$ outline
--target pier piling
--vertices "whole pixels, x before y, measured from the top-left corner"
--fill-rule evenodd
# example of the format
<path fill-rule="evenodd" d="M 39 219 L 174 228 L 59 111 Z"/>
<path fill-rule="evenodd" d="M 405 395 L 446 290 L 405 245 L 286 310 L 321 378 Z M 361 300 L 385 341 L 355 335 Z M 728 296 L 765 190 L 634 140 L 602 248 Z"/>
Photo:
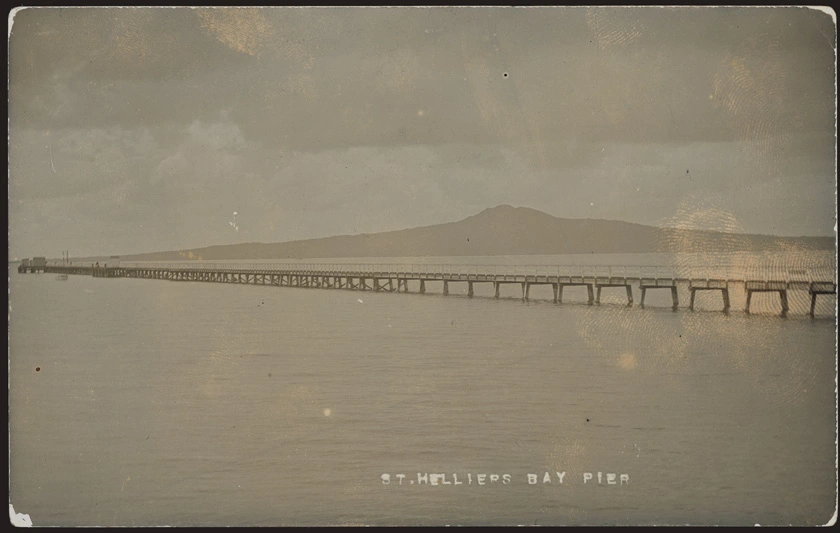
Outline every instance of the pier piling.
<path fill-rule="evenodd" d="M 786 318 L 789 308 L 787 294 L 787 283 L 783 281 L 745 281 L 746 299 L 745 312 L 750 315 L 751 309 L 751 301 L 753 292 L 778 292 L 782 309 L 781 316 Z"/>
<path fill-rule="evenodd" d="M 443 295 L 449 295 L 449 282 L 467 282 L 467 297 L 475 297 L 475 283 L 493 283 L 493 298 L 499 298 L 502 284 L 520 284 L 522 301 L 529 301 L 531 285 L 551 285 L 554 303 L 563 303 L 563 291 L 566 286 L 586 286 L 589 305 L 600 304 L 602 288 L 624 287 L 629 307 L 634 303 L 631 283 L 638 283 L 641 291 L 641 307 L 645 306 L 648 289 L 665 288 L 670 289 L 674 311 L 679 307 L 677 284 L 687 282 L 690 294 L 689 309 L 694 310 L 698 290 L 720 290 L 724 313 L 730 310 L 729 283 L 744 283 L 746 296 L 745 312 L 750 314 L 753 292 L 778 292 L 784 317 L 790 310 L 788 290 L 808 290 L 810 297 L 809 315 L 814 316 L 818 295 L 836 294 L 836 283 L 832 281 L 813 281 L 817 276 L 805 280 L 743 280 L 684 278 L 656 276 L 648 277 L 627 275 L 633 267 L 594 267 L 589 269 L 577 267 L 557 267 L 556 274 L 551 273 L 555 267 L 505 267 L 493 266 L 485 267 L 448 265 L 408 270 L 402 265 L 345 265 L 338 269 L 333 265 L 308 265 L 304 268 L 294 264 L 281 266 L 256 264 L 240 265 L 197 263 L 123 263 L 116 266 L 93 264 L 89 266 L 62 264 L 36 265 L 22 263 L 18 269 L 21 274 L 38 271 L 111 278 L 125 277 L 177 281 L 191 281 L 269 285 L 283 287 L 342 289 L 365 291 L 409 292 L 409 280 L 418 280 L 420 294 L 426 294 L 426 281 L 440 281 L 443 285 Z"/>

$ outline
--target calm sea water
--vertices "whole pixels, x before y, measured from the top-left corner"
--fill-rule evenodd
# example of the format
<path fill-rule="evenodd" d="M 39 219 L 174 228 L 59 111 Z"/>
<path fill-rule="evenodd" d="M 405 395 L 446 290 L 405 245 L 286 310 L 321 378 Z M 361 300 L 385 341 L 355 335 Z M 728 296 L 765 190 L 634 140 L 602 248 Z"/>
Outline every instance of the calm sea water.
<path fill-rule="evenodd" d="M 648 294 L 649 308 L 626 307 L 623 289 L 605 289 L 601 306 L 586 306 L 586 290 L 565 289 L 565 304 L 553 304 L 550 287 L 533 287 L 529 303 L 520 300 L 517 286 L 504 286 L 498 301 L 489 286 L 477 285 L 474 299 L 463 296 L 467 284 L 452 284 L 446 298 L 432 282 L 423 295 L 80 277 L 58 282 L 53 275 L 21 275 L 10 273 L 10 500 L 17 512 L 28 513 L 35 525 L 674 524 L 825 524 L 835 508 L 835 297 L 820 297 L 816 319 L 808 318 L 808 294 L 792 293 L 790 316 L 780 319 L 778 297 L 756 295 L 753 316 L 742 313 L 744 295 L 735 290 L 730 315 L 720 313 L 720 295 L 700 293 L 696 312 L 670 310 L 670 294 Z M 457 475 L 462 485 L 418 485 L 418 473 Z M 630 483 L 609 485 L 606 474 L 625 474 Z"/>

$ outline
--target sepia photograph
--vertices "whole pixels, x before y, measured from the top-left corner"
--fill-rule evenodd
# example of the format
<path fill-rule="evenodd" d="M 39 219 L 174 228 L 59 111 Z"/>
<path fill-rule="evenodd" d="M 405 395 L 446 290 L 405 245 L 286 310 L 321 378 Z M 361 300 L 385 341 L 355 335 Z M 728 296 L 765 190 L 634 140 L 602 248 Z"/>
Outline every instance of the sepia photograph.
<path fill-rule="evenodd" d="M 836 14 L 831 8 L 794 6 L 139 7 L 15 7 L 8 14 L 8 435 L 10 524 L 17 527 L 403 526 L 826 526 L 837 520 L 837 183 Z"/>

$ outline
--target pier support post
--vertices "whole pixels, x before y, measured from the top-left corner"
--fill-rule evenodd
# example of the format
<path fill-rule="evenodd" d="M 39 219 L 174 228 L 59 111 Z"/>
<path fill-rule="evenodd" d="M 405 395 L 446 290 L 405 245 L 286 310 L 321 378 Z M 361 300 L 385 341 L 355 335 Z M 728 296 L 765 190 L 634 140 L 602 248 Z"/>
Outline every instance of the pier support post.
<path fill-rule="evenodd" d="M 531 284 L 527 282 L 525 283 L 524 284 L 524 298 L 525 300 L 529 300 L 529 298 L 530 288 Z"/>
<path fill-rule="evenodd" d="M 375 292 L 380 290 L 381 289 L 380 285 L 379 278 L 374 278 L 373 281 L 373 285 L 374 285 L 373 289 Z"/>
<path fill-rule="evenodd" d="M 672 288 L 671 286 L 671 291 L 673 306 L 672 308 L 675 312 L 678 308 L 679 303 L 677 287 L 673 286 Z M 728 291 L 727 293 L 727 302 L 728 300 Z"/>
<path fill-rule="evenodd" d="M 640 307 L 644 309 L 644 305 L 646 293 L 646 287 L 642 286 L 640 288 L 641 292 L 641 296 Z M 673 290 L 672 293 L 673 295 Z"/>
<path fill-rule="evenodd" d="M 495 295 L 494 297 L 498 299 L 500 296 L 500 283 L 498 282 L 494 282 Z"/>
<path fill-rule="evenodd" d="M 782 311 L 781 316 L 785 318 L 789 309 L 788 304 L 787 294 L 787 290 L 780 290 L 779 293 L 782 306 Z"/>
<path fill-rule="evenodd" d="M 588 305 L 592 305 L 594 300 L 593 292 L 593 288 L 592 284 L 587 284 L 588 296 Z"/>
<path fill-rule="evenodd" d="M 526 284 L 523 282 L 522 284 L 521 282 L 522 299 L 525 300 L 526 298 Z"/>
<path fill-rule="evenodd" d="M 730 305 L 730 301 L 728 288 L 724 288 L 726 289 L 722 289 L 722 294 L 724 306 L 724 311 L 725 313 L 729 311 Z"/>
<path fill-rule="evenodd" d="M 469 297 L 473 297 L 474 293 L 473 287 L 473 283 L 472 281 L 468 281 L 468 295 Z"/>
<path fill-rule="evenodd" d="M 420 282 L 419 293 L 421 294 L 425 294 L 425 280 L 422 280 L 421 278 Z"/>
<path fill-rule="evenodd" d="M 562 303 L 563 294 L 563 290 L 564 286 L 558 284 L 557 297 L 557 303 Z"/>
<path fill-rule="evenodd" d="M 810 311 L 809 315 L 812 317 L 816 316 L 815 315 L 815 305 L 816 303 L 817 293 L 813 292 L 811 294 L 811 300 Z"/>
<path fill-rule="evenodd" d="M 750 306 L 752 294 L 752 290 L 747 289 L 745 312 L 746 314 L 750 314 Z"/>
<path fill-rule="evenodd" d="M 552 284 L 554 298 L 553 296 L 553 302 L 556 303 L 558 302 L 558 292 L 559 284 Z"/>
<path fill-rule="evenodd" d="M 449 290 L 448 281 L 444 280 L 443 283 L 443 293 L 444 295 L 448 295 L 449 294 Z"/>
<path fill-rule="evenodd" d="M 597 288 L 595 300 L 595 304 L 600 305 L 601 288 L 599 285 Z"/>
<path fill-rule="evenodd" d="M 628 307 L 633 305 L 633 299 L 632 290 L 630 285 L 626 285 L 626 289 L 628 301 Z"/>
<path fill-rule="evenodd" d="M 692 288 L 690 290 L 690 304 L 689 308 L 693 311 L 694 309 L 694 305 L 696 294 L 696 290 Z M 749 302 L 750 294 L 748 291 L 747 306 L 747 313 L 749 313 L 748 308 L 749 310 Z"/>

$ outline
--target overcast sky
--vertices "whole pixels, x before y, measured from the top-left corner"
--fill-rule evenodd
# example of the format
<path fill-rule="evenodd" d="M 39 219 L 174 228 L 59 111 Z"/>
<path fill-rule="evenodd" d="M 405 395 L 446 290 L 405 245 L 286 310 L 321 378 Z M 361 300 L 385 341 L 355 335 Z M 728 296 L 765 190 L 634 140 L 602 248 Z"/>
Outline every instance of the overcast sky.
<path fill-rule="evenodd" d="M 533 207 L 559 217 L 612 219 L 648 224 L 783 235 L 833 235 L 835 220 L 835 26 L 829 14 L 802 8 L 349 8 L 168 9 L 42 8 L 16 11 L 9 40 L 9 209 L 10 257 L 117 254 L 178 249 L 242 242 L 276 242 L 341 234 L 368 233 L 458 220 L 499 204 Z"/>

